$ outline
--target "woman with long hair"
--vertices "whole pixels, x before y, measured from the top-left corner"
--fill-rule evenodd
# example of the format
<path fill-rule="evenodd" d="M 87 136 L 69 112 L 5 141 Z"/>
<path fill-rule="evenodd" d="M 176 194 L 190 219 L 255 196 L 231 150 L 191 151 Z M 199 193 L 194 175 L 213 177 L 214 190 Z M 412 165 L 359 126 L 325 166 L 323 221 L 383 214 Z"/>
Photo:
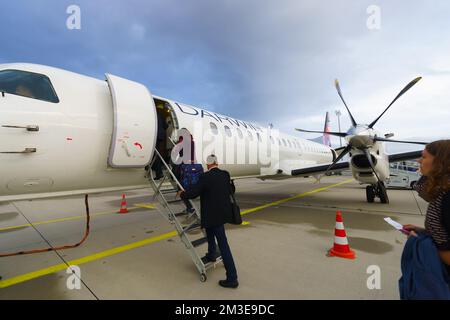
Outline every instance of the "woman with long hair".
<path fill-rule="evenodd" d="M 426 214 L 425 221 L 425 228 L 423 228 L 409 224 L 404 226 L 405 229 L 410 231 L 410 236 L 417 236 L 417 232 L 424 232 L 430 235 L 438 251 L 440 257 L 450 274 L 450 140 L 440 140 L 427 144 L 419 161 L 420 165 L 420 171 L 423 175 L 414 188 L 424 200 L 429 203 Z"/>

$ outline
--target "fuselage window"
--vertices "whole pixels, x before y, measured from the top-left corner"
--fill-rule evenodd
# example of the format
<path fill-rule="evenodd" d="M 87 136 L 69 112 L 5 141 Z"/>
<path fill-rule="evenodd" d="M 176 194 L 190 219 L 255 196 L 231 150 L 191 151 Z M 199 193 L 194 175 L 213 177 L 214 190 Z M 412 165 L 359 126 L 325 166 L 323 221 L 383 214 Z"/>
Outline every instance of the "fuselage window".
<path fill-rule="evenodd" d="M 212 122 L 210 122 L 210 127 L 213 134 L 216 135 L 218 134 L 218 129 L 216 125 L 217 124 L 215 124 Z"/>
<path fill-rule="evenodd" d="M 233 136 L 232 135 L 231 129 L 227 126 L 224 127 L 226 135 L 229 137 Z"/>
<path fill-rule="evenodd" d="M 40 74 L 25 71 L 15 70 L 2 70 L 0 73 L 0 91 L 7 93 L 29 98 L 55 103 L 59 103 L 59 98 L 58 98 L 51 82 L 47 76 Z"/>
<path fill-rule="evenodd" d="M 238 128 L 236 128 L 239 138 L 242 139 L 243 137 L 242 131 Z"/>

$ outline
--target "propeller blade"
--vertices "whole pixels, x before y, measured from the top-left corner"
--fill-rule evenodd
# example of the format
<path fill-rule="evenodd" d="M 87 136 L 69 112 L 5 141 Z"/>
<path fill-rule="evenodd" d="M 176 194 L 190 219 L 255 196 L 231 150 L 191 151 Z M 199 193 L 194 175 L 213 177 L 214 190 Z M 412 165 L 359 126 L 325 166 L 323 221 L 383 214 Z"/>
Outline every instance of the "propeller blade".
<path fill-rule="evenodd" d="M 369 162 L 370 166 L 378 181 L 379 183 L 380 181 L 380 179 L 376 171 L 375 172 L 374 164 L 372 160 L 372 157 L 368 149 L 364 149 L 364 152 Z"/>
<path fill-rule="evenodd" d="M 327 169 L 325 173 L 325 175 L 331 170 L 334 165 L 338 162 L 351 150 L 352 147 L 349 143 L 345 148 L 340 154 Z"/>
<path fill-rule="evenodd" d="M 326 134 L 342 137 L 344 137 L 348 134 L 345 133 L 333 132 L 331 132 L 315 131 L 305 130 L 297 128 L 294 129 L 301 132 L 313 133 Z"/>
<path fill-rule="evenodd" d="M 406 141 L 394 140 L 378 137 L 376 137 L 372 140 L 377 141 L 389 142 L 402 143 L 416 144 L 423 145 L 427 145 L 428 143 L 428 142 L 410 141 Z"/>
<path fill-rule="evenodd" d="M 369 128 L 373 128 L 373 127 L 376 123 L 384 114 L 398 98 L 399 98 L 413 86 L 420 80 L 423 78 L 421 77 L 417 77 L 405 86 L 395 98 L 381 114 L 369 125 Z"/>
<path fill-rule="evenodd" d="M 351 119 L 352 124 L 355 128 L 357 125 L 357 124 L 348 107 L 342 95 L 341 90 L 339 84 L 339 82 L 336 78 L 335 82 L 335 86 L 338 93 L 348 112 Z"/>

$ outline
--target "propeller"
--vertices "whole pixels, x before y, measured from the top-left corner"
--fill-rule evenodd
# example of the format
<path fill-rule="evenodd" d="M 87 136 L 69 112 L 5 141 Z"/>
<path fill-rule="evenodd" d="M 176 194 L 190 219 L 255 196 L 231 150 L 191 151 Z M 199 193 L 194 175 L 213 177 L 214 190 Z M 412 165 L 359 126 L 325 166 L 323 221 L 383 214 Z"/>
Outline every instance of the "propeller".
<path fill-rule="evenodd" d="M 405 86 L 395 98 L 381 114 L 367 127 L 372 128 L 376 123 L 384 114 L 398 98 L 399 98 L 405 93 L 420 80 L 423 78 L 421 77 L 417 77 Z"/>
<path fill-rule="evenodd" d="M 393 140 L 385 138 L 383 138 L 375 136 L 375 139 L 374 137 L 373 141 L 388 142 L 402 143 L 417 144 L 422 145 L 426 145 L 429 143 L 427 142 L 409 141 Z"/>
<path fill-rule="evenodd" d="M 336 78 L 335 81 L 335 86 L 338 93 L 348 112 L 353 126 L 356 127 L 357 125 L 357 124 L 348 107 L 345 101 L 341 92 L 340 85 L 339 87 L 339 82 Z"/>
<path fill-rule="evenodd" d="M 334 132 L 315 131 L 307 130 L 296 128 L 295 130 L 302 132 L 313 133 L 329 134 L 332 135 L 341 137 L 345 137 L 347 135 L 346 133 Z"/>
<path fill-rule="evenodd" d="M 338 79 L 335 80 L 335 87 L 349 115 L 352 125 L 352 126 L 348 132 L 349 133 L 316 131 L 307 130 L 296 128 L 295 130 L 302 132 L 313 133 L 327 134 L 340 137 L 348 138 L 348 144 L 339 155 L 327 169 L 325 173 L 328 173 L 345 155 L 351 151 L 354 146 L 364 152 L 374 173 L 379 181 L 380 181 L 379 177 L 375 170 L 369 149 L 373 144 L 373 142 L 383 142 L 406 143 L 424 145 L 428 144 L 426 142 L 394 140 L 378 137 L 373 130 L 374 126 L 393 104 L 405 93 L 419 81 L 423 78 L 421 77 L 417 77 L 408 83 L 398 94 L 380 115 L 368 125 L 358 125 L 355 120 L 343 97 Z M 363 139 L 360 138 L 364 135 Z"/>
<path fill-rule="evenodd" d="M 417 77 L 408 83 L 399 93 L 394 99 L 380 115 L 365 128 L 369 129 L 373 129 L 373 127 L 378 121 L 397 100 L 412 87 L 419 81 L 423 78 L 421 77 Z M 359 127 L 355 120 L 343 97 L 339 83 L 339 82 L 336 78 L 335 82 L 335 86 L 339 96 L 344 104 L 348 112 L 350 119 L 352 123 L 352 129 Z M 317 131 L 307 130 L 296 128 L 297 131 L 310 133 L 329 134 L 335 136 L 342 137 L 346 137 L 348 133 L 335 132 L 331 132 Z M 423 145 L 428 143 L 422 142 L 408 141 L 392 140 L 381 138 L 375 136 L 372 141 L 381 141 L 402 143 L 406 143 L 419 144 Z"/>
<path fill-rule="evenodd" d="M 373 162 L 372 157 L 369 150 L 366 148 L 363 150 L 369 162 L 371 168 L 377 179 L 377 181 L 380 181 L 380 179 L 375 169 L 374 163 Z"/>
<path fill-rule="evenodd" d="M 340 154 L 327 169 L 325 173 L 326 174 L 331 170 L 334 165 L 342 159 L 347 153 L 351 151 L 352 147 L 351 144 L 348 144 L 343 150 Z"/>

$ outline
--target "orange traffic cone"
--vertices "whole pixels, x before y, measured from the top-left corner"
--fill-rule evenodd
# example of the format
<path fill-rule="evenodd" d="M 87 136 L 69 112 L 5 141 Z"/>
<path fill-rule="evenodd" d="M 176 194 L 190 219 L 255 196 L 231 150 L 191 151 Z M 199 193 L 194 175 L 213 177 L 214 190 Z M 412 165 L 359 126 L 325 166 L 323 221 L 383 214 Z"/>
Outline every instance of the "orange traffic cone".
<path fill-rule="evenodd" d="M 344 227 L 341 211 L 337 211 L 336 216 L 335 239 L 333 248 L 329 249 L 328 256 L 335 256 L 343 258 L 352 259 L 356 259 L 355 252 L 351 250 L 349 245 Z"/>
<path fill-rule="evenodd" d="M 125 194 L 122 194 L 122 199 L 120 211 L 118 213 L 124 214 L 129 212 L 127 208 L 127 202 L 126 204 Z"/>

